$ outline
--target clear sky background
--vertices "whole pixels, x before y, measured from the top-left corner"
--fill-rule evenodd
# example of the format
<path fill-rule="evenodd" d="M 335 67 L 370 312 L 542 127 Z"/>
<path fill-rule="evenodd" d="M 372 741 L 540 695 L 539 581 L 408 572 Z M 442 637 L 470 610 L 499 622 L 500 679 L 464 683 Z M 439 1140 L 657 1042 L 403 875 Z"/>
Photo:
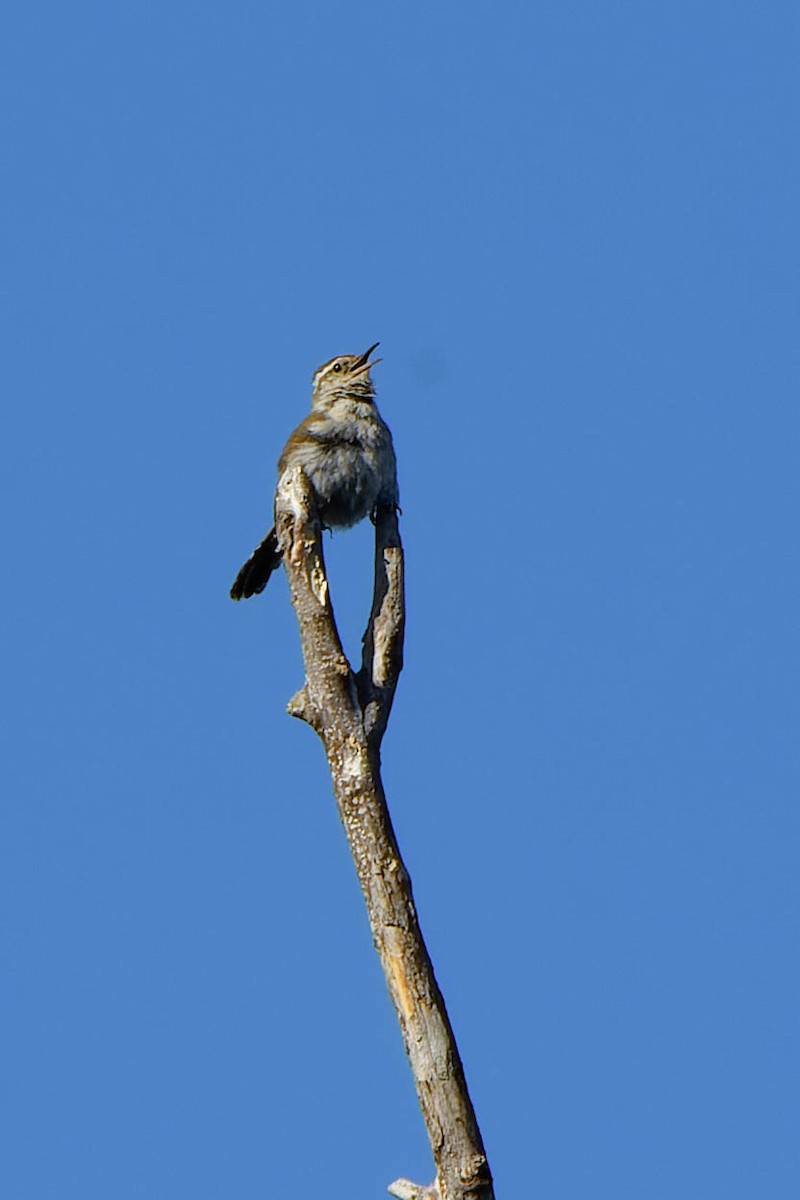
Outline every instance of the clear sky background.
<path fill-rule="evenodd" d="M 500 1197 L 537 1200 L 782 1200 L 798 1195 L 798 486 L 798 22 L 793 3 L 510 3 L 26 3 L 2 17 L 3 610 L 2 825 L 2 1200 L 375 1199 L 395 1176 L 431 1179 L 427 1141 L 316 737 L 283 711 L 303 674 L 284 578 L 259 599 L 235 607 L 226 596 L 234 572 L 269 524 L 275 461 L 286 435 L 307 410 L 311 372 L 323 360 L 382 340 L 378 398 L 398 446 L 408 584 L 407 664 L 384 749 L 386 789 L 438 974 L 453 1019 Z M 349 648 L 356 649 L 370 601 L 370 528 L 327 541 L 335 607 Z"/>

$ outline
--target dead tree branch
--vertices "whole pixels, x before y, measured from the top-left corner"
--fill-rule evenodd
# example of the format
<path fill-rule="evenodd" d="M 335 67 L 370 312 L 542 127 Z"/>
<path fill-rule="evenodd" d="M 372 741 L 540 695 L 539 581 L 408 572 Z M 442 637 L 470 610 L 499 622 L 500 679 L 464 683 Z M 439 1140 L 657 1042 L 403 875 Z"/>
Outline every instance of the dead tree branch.
<path fill-rule="evenodd" d="M 322 740 L 330 768 L 338 810 L 350 846 L 367 909 L 373 937 L 401 1029 L 436 1166 L 436 1180 L 427 1188 L 398 1178 L 388 1190 L 400 1200 L 493 1200 L 492 1178 L 452 1030 L 417 919 L 409 877 L 398 849 L 380 776 L 380 749 L 402 664 L 404 621 L 403 555 L 395 510 L 383 510 L 376 515 L 375 579 L 373 604 L 365 634 L 362 667 L 354 674 L 343 651 L 334 620 L 322 554 L 321 533 L 311 490 L 301 471 L 295 469 L 280 480 L 276 500 L 276 523 L 302 643 L 306 683 L 288 704 L 288 713 L 309 723 Z"/>

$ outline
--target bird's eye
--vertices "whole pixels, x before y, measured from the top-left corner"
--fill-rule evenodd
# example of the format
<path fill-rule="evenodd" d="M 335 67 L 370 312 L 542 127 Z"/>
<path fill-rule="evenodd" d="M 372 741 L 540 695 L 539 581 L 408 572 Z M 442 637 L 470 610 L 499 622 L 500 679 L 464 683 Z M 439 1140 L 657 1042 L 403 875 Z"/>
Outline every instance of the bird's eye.
<path fill-rule="evenodd" d="M 342 368 L 342 366 L 340 363 L 336 363 L 333 368 L 334 372 L 340 372 Z"/>

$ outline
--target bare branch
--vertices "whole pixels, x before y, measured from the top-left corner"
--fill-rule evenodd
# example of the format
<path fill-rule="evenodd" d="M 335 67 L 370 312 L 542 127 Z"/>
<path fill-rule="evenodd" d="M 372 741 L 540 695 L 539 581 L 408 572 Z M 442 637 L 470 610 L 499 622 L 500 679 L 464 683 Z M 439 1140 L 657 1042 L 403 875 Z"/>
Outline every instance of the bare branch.
<path fill-rule="evenodd" d="M 404 575 L 403 551 L 399 533 L 397 513 L 394 507 L 386 507 L 378 510 L 375 519 L 375 566 L 373 604 L 363 641 L 362 665 L 357 677 L 359 695 L 367 733 L 373 745 L 379 747 L 387 724 L 403 660 L 403 644 L 405 620 Z"/>
<path fill-rule="evenodd" d="M 301 471 L 293 470 L 280 479 L 276 500 L 276 525 L 300 632 L 307 683 L 289 702 L 289 713 L 309 723 L 321 737 L 328 760 L 338 809 L 352 853 L 368 913 L 372 934 L 399 1023 L 432 1149 L 438 1178 L 427 1188 L 400 1178 L 389 1189 L 400 1200 L 494 1200 L 491 1174 L 446 1009 L 418 923 L 409 877 L 399 852 L 380 777 L 380 744 L 387 724 L 401 667 L 404 624 L 403 555 L 395 510 L 385 509 L 376 514 L 375 586 L 372 608 L 365 634 L 361 670 L 355 676 L 343 652 L 332 612 L 312 491 Z"/>

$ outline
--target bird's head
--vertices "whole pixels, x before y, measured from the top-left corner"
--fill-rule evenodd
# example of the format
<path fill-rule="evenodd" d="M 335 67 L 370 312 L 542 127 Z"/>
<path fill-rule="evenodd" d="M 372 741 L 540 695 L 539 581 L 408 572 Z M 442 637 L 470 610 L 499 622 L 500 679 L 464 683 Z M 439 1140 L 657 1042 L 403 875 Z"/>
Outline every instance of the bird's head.
<path fill-rule="evenodd" d="M 324 407 L 334 400 L 346 398 L 371 400 L 375 394 L 370 375 L 370 368 L 382 360 L 376 359 L 370 360 L 370 356 L 379 344 L 377 342 L 361 355 L 345 355 L 332 358 L 317 369 L 313 375 L 312 408 Z"/>

